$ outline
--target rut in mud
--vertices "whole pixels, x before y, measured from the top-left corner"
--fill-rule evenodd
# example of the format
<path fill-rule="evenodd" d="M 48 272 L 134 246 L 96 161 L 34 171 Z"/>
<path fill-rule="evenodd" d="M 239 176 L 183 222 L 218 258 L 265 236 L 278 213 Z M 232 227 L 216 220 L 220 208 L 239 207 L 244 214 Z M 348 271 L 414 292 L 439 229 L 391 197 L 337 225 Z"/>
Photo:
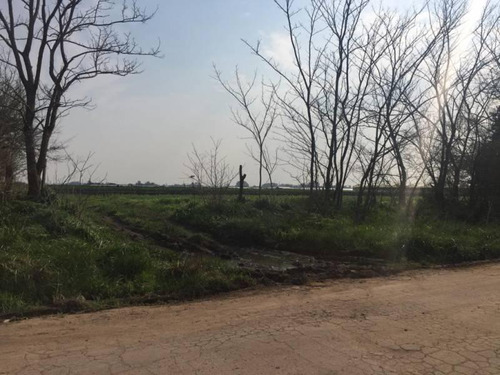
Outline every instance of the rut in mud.
<path fill-rule="evenodd" d="M 104 221 L 116 230 L 125 234 L 133 239 L 153 241 L 156 245 L 184 253 L 188 256 L 200 255 L 205 256 L 215 256 L 227 260 L 234 266 L 249 271 L 254 278 L 262 280 L 266 283 L 271 282 L 279 282 L 297 284 L 302 284 L 309 280 L 319 280 L 341 278 L 365 278 L 390 275 L 398 272 L 402 269 L 402 265 L 389 265 L 386 261 L 368 258 L 348 257 L 336 258 L 321 256 L 315 256 L 268 248 L 240 247 L 223 244 L 206 236 L 169 236 L 150 233 L 134 227 L 115 216 L 107 216 Z"/>

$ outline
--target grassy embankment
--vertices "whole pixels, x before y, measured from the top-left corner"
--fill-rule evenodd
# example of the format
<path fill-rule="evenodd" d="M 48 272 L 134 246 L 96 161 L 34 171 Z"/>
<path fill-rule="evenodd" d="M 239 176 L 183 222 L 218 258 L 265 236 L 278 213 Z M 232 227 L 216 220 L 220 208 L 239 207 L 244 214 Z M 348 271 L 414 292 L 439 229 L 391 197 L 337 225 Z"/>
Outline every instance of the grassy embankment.
<path fill-rule="evenodd" d="M 326 256 L 332 258 L 348 256 L 370 257 L 394 261 L 410 261 L 435 264 L 491 259 L 500 257 L 500 223 L 487 224 L 473 223 L 439 216 L 431 208 L 420 206 L 410 218 L 401 214 L 398 209 L 387 204 L 382 204 L 361 224 L 355 224 L 349 202 L 343 212 L 329 215 L 315 213 L 308 209 L 307 199 L 303 197 L 274 197 L 270 199 L 251 198 L 241 205 L 232 198 L 214 202 L 197 197 L 94 196 L 87 199 L 91 208 L 107 215 L 111 215 L 140 230 L 158 236 L 168 236 L 186 227 L 198 237 L 200 232 L 210 236 L 221 242 L 237 246 L 254 246 L 292 251 L 306 254 Z"/>
<path fill-rule="evenodd" d="M 187 256 L 167 248 L 178 238 L 191 243 L 203 243 L 208 237 L 232 246 L 253 246 L 286 250 L 334 258 L 353 256 L 382 259 L 391 262 L 433 264 L 500 258 L 500 224 L 474 224 L 454 219 L 438 218 L 432 210 L 419 208 L 411 220 L 389 205 L 380 205 L 362 225 L 354 223 L 349 205 L 341 214 L 323 215 L 310 211 L 305 197 L 274 197 L 270 199 L 251 198 L 241 205 L 233 197 L 215 202 L 200 197 L 182 196 L 113 196 L 62 197 L 57 204 L 47 205 L 16 201 L 0 208 L 0 313 L 16 313 L 47 306 L 61 310 L 93 309 L 164 298 L 189 298 L 243 287 L 255 283 L 248 274 L 231 266 L 221 259 L 199 255 Z M 116 231 L 116 223 L 134 231 Z"/>
<path fill-rule="evenodd" d="M 87 210 L 83 213 L 76 204 L 57 204 L 48 206 L 29 202 L 16 201 L 0 207 L 0 314 L 25 313 L 34 310 L 62 311 L 81 310 L 90 310 L 158 299 L 183 299 L 237 289 L 252 284 L 252 280 L 244 273 L 229 266 L 221 259 L 205 257 L 189 257 L 141 239 L 132 240 L 128 235 L 117 232 L 105 223 L 99 215 Z"/>

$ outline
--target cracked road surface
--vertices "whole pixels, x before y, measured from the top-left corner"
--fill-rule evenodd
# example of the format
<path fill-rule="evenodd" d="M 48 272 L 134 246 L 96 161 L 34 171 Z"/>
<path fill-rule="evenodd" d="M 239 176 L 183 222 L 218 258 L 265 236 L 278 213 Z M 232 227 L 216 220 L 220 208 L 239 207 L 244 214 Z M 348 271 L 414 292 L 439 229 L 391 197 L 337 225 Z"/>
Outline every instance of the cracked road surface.
<path fill-rule="evenodd" d="M 415 271 L 388 278 L 332 281 L 305 286 L 278 288 L 270 290 L 240 292 L 221 298 L 169 306 L 127 308 L 97 313 L 33 319 L 16 323 L 0 324 L 0 374 L 341 374 L 500 374 L 500 265 L 494 264 L 464 269 Z"/>

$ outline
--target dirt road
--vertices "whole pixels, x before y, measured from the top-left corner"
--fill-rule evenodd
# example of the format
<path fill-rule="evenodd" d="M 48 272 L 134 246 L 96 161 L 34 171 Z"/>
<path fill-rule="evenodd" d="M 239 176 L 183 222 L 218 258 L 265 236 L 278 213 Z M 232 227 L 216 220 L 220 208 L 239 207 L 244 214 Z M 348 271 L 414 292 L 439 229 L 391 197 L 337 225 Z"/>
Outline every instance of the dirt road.
<path fill-rule="evenodd" d="M 487 265 L 468 269 L 411 272 L 400 276 L 362 281 L 357 280 L 335 281 L 315 285 L 238 293 L 227 297 L 172 306 L 129 308 L 90 314 L 34 319 L 18 323 L 0 324 L 0 374 L 326 374 L 500 374 L 500 265 Z"/>

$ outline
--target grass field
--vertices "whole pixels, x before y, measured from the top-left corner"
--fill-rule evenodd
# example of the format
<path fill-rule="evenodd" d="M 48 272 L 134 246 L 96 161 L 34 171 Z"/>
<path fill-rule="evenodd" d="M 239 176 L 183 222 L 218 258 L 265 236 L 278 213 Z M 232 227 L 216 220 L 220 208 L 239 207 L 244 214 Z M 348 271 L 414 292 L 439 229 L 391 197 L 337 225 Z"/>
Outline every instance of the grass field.
<path fill-rule="evenodd" d="M 52 204 L 42 204 L 25 201 L 13 201 L 0 207 L 0 314 L 17 314 L 39 309 L 62 311 L 93 309 L 159 300 L 184 299 L 246 287 L 257 283 L 250 273 L 223 259 L 196 251 L 217 243 L 234 248 L 253 247 L 291 251 L 332 260 L 368 258 L 395 263 L 439 264 L 500 258 L 500 223 L 480 224 L 439 217 L 430 209 L 420 205 L 410 219 L 387 202 L 380 202 L 376 210 L 361 224 L 355 223 L 348 201 L 343 213 L 321 214 L 311 208 L 306 197 L 298 196 L 251 197 L 241 204 L 232 196 L 214 199 L 199 196 L 179 195 L 140 196 L 136 195 L 60 195 Z"/>
<path fill-rule="evenodd" d="M 147 240 L 134 240 L 110 227 L 98 214 L 90 211 L 79 212 L 80 207 L 73 203 L 57 204 L 49 206 L 29 202 L 17 201 L 0 208 L 0 313 L 21 313 L 48 307 L 60 311 L 94 309 L 130 303 L 136 297 L 135 303 L 154 298 L 177 299 L 192 298 L 216 292 L 227 291 L 251 285 L 253 281 L 243 272 L 230 266 L 222 260 L 211 257 L 189 256 L 154 244 Z"/>
<path fill-rule="evenodd" d="M 138 196 L 94 196 L 86 198 L 91 211 L 114 216 L 126 223 L 156 236 L 169 236 L 177 232 L 208 235 L 224 243 L 239 246 L 257 246 L 331 257 L 355 256 L 379 258 L 389 260 L 406 260 L 434 263 L 449 263 L 500 257 L 500 225 L 496 223 L 486 225 L 438 217 L 423 208 L 410 219 L 388 204 L 381 203 L 362 225 L 354 222 L 352 211 L 347 207 L 343 212 L 329 215 L 319 214 L 308 209 L 307 199 L 303 197 L 281 197 L 263 198 L 253 197 L 241 204 L 230 198 L 215 201 L 191 196 L 168 196 L 160 197 Z"/>

